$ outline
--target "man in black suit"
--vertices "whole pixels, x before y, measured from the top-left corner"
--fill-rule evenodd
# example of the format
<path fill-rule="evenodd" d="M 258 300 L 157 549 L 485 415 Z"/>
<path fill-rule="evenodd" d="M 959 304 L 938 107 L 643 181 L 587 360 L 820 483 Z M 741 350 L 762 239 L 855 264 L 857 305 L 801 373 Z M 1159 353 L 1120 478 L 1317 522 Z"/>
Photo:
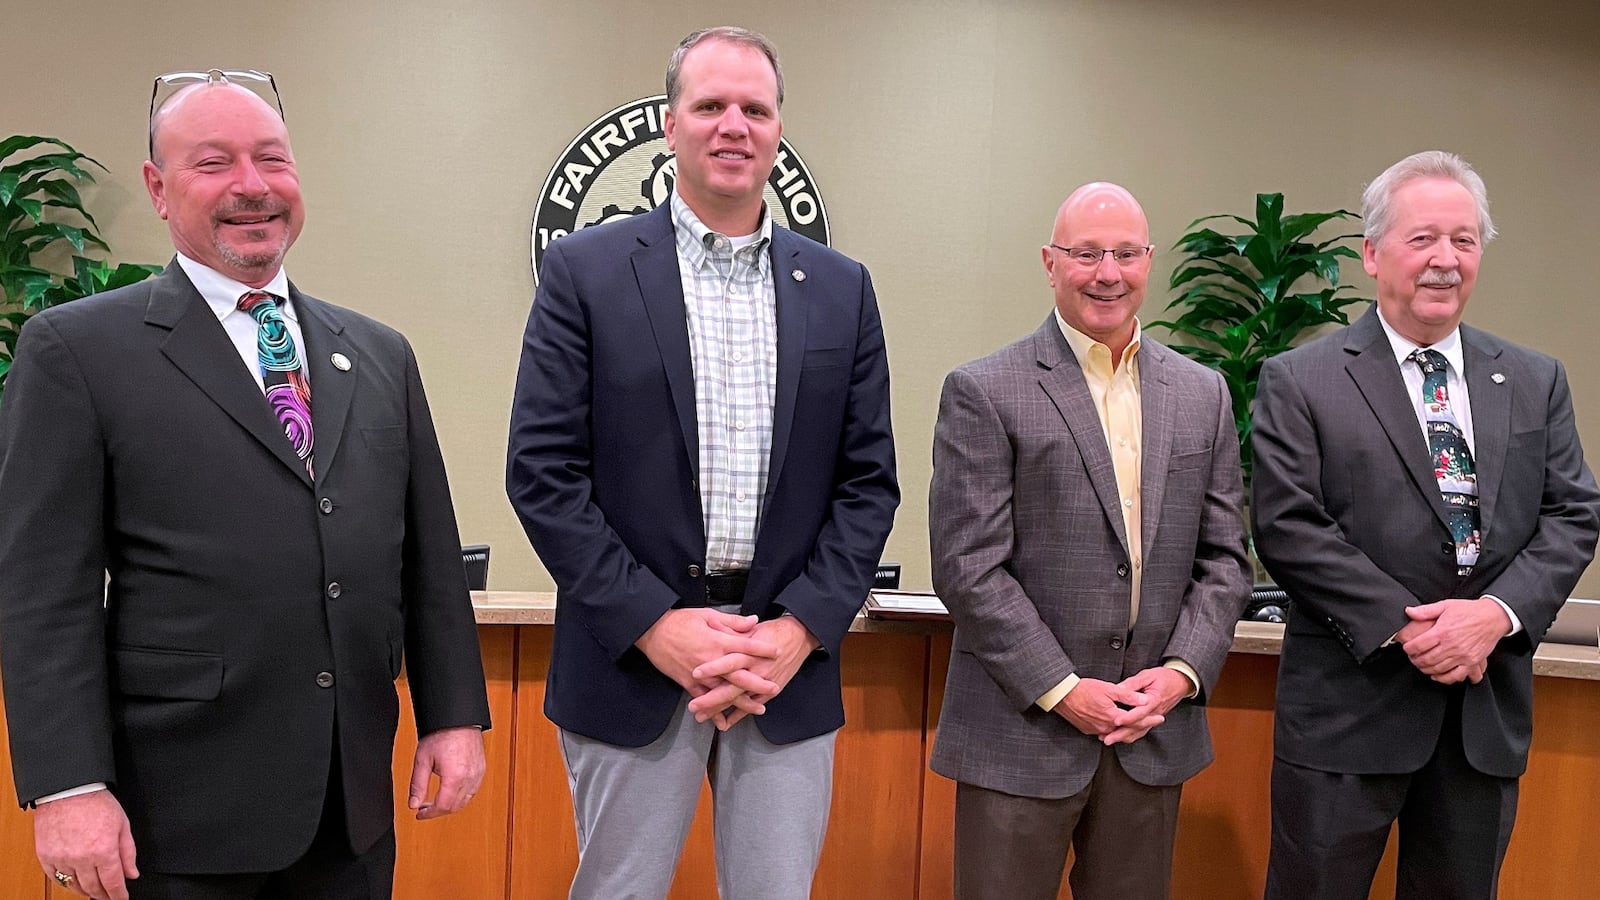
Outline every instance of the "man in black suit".
<path fill-rule="evenodd" d="M 1363 198 L 1365 270 L 1377 281 L 1377 307 L 1346 329 L 1268 361 L 1262 374 L 1255 413 L 1253 511 L 1259 555 L 1294 602 L 1282 650 L 1276 709 L 1268 899 L 1366 898 L 1392 824 L 1399 825 L 1398 898 L 1492 898 L 1514 821 L 1518 788 L 1531 737 L 1532 652 L 1594 554 L 1600 498 L 1581 449 L 1564 368 L 1555 360 L 1460 323 L 1486 245 L 1494 234 L 1482 179 L 1454 154 L 1430 150 L 1401 160 L 1369 185 Z"/>
<path fill-rule="evenodd" d="M 862 265 L 774 224 L 762 198 L 781 136 L 782 78 L 771 42 L 742 28 L 694 32 L 678 46 L 667 71 L 666 135 L 678 161 L 671 202 L 634 219 L 580 230 L 550 245 L 528 325 L 512 414 L 507 492 L 559 592 L 545 712 L 557 725 L 573 788 L 580 856 L 572 897 L 664 897 L 708 772 L 715 792 L 718 881 L 722 897 L 806 898 L 820 851 L 830 799 L 834 732 L 843 724 L 838 655 L 841 641 L 866 597 L 897 503 L 884 340 L 870 280 Z"/>
<path fill-rule="evenodd" d="M 489 725 L 480 656 L 445 472 L 412 350 L 401 335 L 372 320 L 301 293 L 283 274 L 282 259 L 302 227 L 303 211 L 292 152 L 281 114 L 259 97 L 216 72 L 172 95 L 151 120 L 152 156 L 143 173 L 155 210 L 167 221 L 178 256 L 157 279 L 42 312 L 24 328 L 0 415 L 0 649 L 18 800 L 32 807 L 39 863 L 66 888 L 99 898 L 389 897 L 394 851 L 391 757 L 399 710 L 393 684 L 405 659 L 420 737 L 409 801 L 421 819 L 455 811 L 469 799 L 484 774 L 481 729 Z M 438 794 L 427 801 L 430 773 L 439 775 Z"/>

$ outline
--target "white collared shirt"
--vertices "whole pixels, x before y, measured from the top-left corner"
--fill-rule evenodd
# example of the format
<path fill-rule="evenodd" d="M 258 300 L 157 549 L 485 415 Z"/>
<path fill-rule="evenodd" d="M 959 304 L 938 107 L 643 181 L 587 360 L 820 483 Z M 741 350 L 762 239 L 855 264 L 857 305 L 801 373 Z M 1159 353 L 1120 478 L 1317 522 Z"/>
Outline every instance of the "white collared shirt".
<path fill-rule="evenodd" d="M 269 284 L 261 288 L 252 288 L 183 255 L 177 253 L 178 263 L 223 326 L 246 368 L 260 389 L 265 390 L 259 362 L 258 343 L 259 323 L 249 314 L 238 309 L 238 300 L 245 293 L 258 290 L 273 294 L 278 300 L 278 307 L 302 360 L 306 359 L 305 345 L 297 311 L 290 300 L 286 273 L 281 266 Z M 309 366 L 302 365 L 302 369 L 309 384 Z"/>

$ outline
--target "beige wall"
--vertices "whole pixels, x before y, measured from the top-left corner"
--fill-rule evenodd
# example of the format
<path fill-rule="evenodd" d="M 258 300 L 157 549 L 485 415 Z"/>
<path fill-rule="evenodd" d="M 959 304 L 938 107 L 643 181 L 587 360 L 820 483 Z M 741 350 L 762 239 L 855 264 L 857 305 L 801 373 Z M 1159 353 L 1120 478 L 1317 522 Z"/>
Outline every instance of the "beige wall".
<path fill-rule="evenodd" d="M 1162 251 L 1193 217 L 1222 210 L 1249 214 L 1255 191 L 1282 190 L 1299 211 L 1356 205 L 1362 184 L 1399 156 L 1432 146 L 1457 150 L 1476 164 L 1488 183 L 1502 237 L 1490 250 L 1468 320 L 1566 360 L 1585 439 L 1600 461 L 1600 356 L 1593 351 L 1591 214 L 1599 197 L 1599 15 L 1590 4 L 1470 0 L 1399 14 L 1377 0 L 1322 4 L 1170 0 L 815 1 L 741 4 L 742 21 L 780 44 L 787 74 L 786 130 L 825 192 L 836 246 L 872 268 L 889 339 L 904 503 L 886 556 L 906 563 L 908 587 L 928 584 L 925 503 L 936 396 L 945 371 L 1035 328 L 1050 304 L 1037 256 L 1058 200 L 1086 179 L 1120 180 L 1142 197 Z M 308 203 L 308 227 L 288 261 L 292 278 L 310 292 L 367 312 L 404 330 L 416 345 L 444 444 L 464 540 L 494 544 L 492 587 L 549 587 L 502 493 L 505 438 L 519 340 L 532 290 L 527 244 L 534 199 L 552 162 L 578 130 L 611 106 L 658 90 L 667 52 L 684 32 L 729 19 L 729 5 L 704 2 L 446 0 L 78 3 L 0 0 L 0 131 L 60 135 L 113 170 L 89 199 L 120 259 L 165 261 L 171 249 L 138 181 L 150 79 L 156 72 L 213 65 L 264 68 L 278 75 Z M 1579 593 L 1600 596 L 1600 571 L 1591 570 Z M 1145 314 L 1154 319 L 1167 295 L 1155 288 Z M 1172 263 L 1158 256 L 1159 283 Z"/>

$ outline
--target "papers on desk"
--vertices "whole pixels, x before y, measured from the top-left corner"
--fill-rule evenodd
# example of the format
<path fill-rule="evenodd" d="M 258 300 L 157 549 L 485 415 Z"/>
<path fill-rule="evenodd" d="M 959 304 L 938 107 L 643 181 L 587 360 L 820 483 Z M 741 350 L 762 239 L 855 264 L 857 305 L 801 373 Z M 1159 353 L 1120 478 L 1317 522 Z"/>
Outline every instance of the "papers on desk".
<path fill-rule="evenodd" d="M 937 596 L 930 592 L 890 590 L 872 590 L 869 595 L 865 608 L 867 617 L 875 619 L 948 619 L 948 612 Z"/>

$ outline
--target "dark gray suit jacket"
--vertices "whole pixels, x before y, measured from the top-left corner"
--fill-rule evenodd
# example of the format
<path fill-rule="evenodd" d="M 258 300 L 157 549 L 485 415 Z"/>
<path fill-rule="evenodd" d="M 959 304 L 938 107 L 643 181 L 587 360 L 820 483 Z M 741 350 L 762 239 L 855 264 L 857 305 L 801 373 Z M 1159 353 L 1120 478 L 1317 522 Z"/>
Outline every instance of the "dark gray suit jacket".
<path fill-rule="evenodd" d="M 290 289 L 304 335 L 316 439 L 314 485 L 214 314 L 175 263 L 156 279 L 44 311 L 24 328 L 0 413 L 0 648 L 16 785 L 21 803 L 85 783 L 107 781 L 129 815 L 141 866 L 166 873 L 264 871 L 285 867 L 307 849 L 320 820 L 333 749 L 338 749 L 350 843 L 363 851 L 393 826 L 391 755 L 399 707 L 393 683 L 405 658 L 419 731 L 489 722 L 481 663 L 445 472 L 414 357 L 402 335 L 376 322 Z M 332 365 L 334 352 L 350 362 L 347 372 Z"/>
<path fill-rule="evenodd" d="M 1022 796 L 1061 798 L 1085 788 L 1100 758 L 1100 745 L 1057 714 L 1039 709 L 1035 700 L 1070 674 L 1114 682 L 1175 656 L 1192 666 L 1201 678 L 1201 697 L 1180 703 L 1160 726 L 1135 743 L 1116 747 L 1120 762 L 1133 779 L 1152 785 L 1179 784 L 1212 761 L 1203 703 L 1225 662 L 1237 617 L 1248 597 L 1238 446 L 1228 391 L 1219 376 L 1145 336 L 1139 354 L 1143 444 L 1141 499 L 1144 566 L 1138 622 L 1130 635 L 1127 626 L 1131 599 L 1130 562 L 1115 476 L 1105 435 L 1081 370 L 1052 313 L 1033 335 L 955 370 L 946 378 L 935 435 L 929 526 L 934 587 L 955 618 L 956 628 L 932 768 L 955 780 Z"/>
<path fill-rule="evenodd" d="M 1532 652 L 1594 554 L 1600 497 L 1583 457 L 1564 371 L 1556 360 L 1462 325 L 1465 376 L 1472 415 L 1481 516 L 1481 555 L 1470 577 L 1459 577 L 1445 510 L 1420 425 L 1375 309 L 1349 327 L 1268 361 L 1262 374 L 1254 417 L 1253 513 L 1258 554 L 1294 602 L 1280 662 L 1274 752 L 1285 761 L 1325 771 L 1364 774 L 1411 772 L 1425 764 L 1438 740 L 1449 690 L 1416 670 L 1400 646 L 1379 647 L 1408 622 L 1405 607 L 1451 598 L 1499 597 L 1514 610 L 1525 630 L 1498 642 L 1481 683 L 1464 687 L 1462 735 L 1470 764 L 1490 776 L 1515 777 L 1524 770 L 1531 733 Z"/>

